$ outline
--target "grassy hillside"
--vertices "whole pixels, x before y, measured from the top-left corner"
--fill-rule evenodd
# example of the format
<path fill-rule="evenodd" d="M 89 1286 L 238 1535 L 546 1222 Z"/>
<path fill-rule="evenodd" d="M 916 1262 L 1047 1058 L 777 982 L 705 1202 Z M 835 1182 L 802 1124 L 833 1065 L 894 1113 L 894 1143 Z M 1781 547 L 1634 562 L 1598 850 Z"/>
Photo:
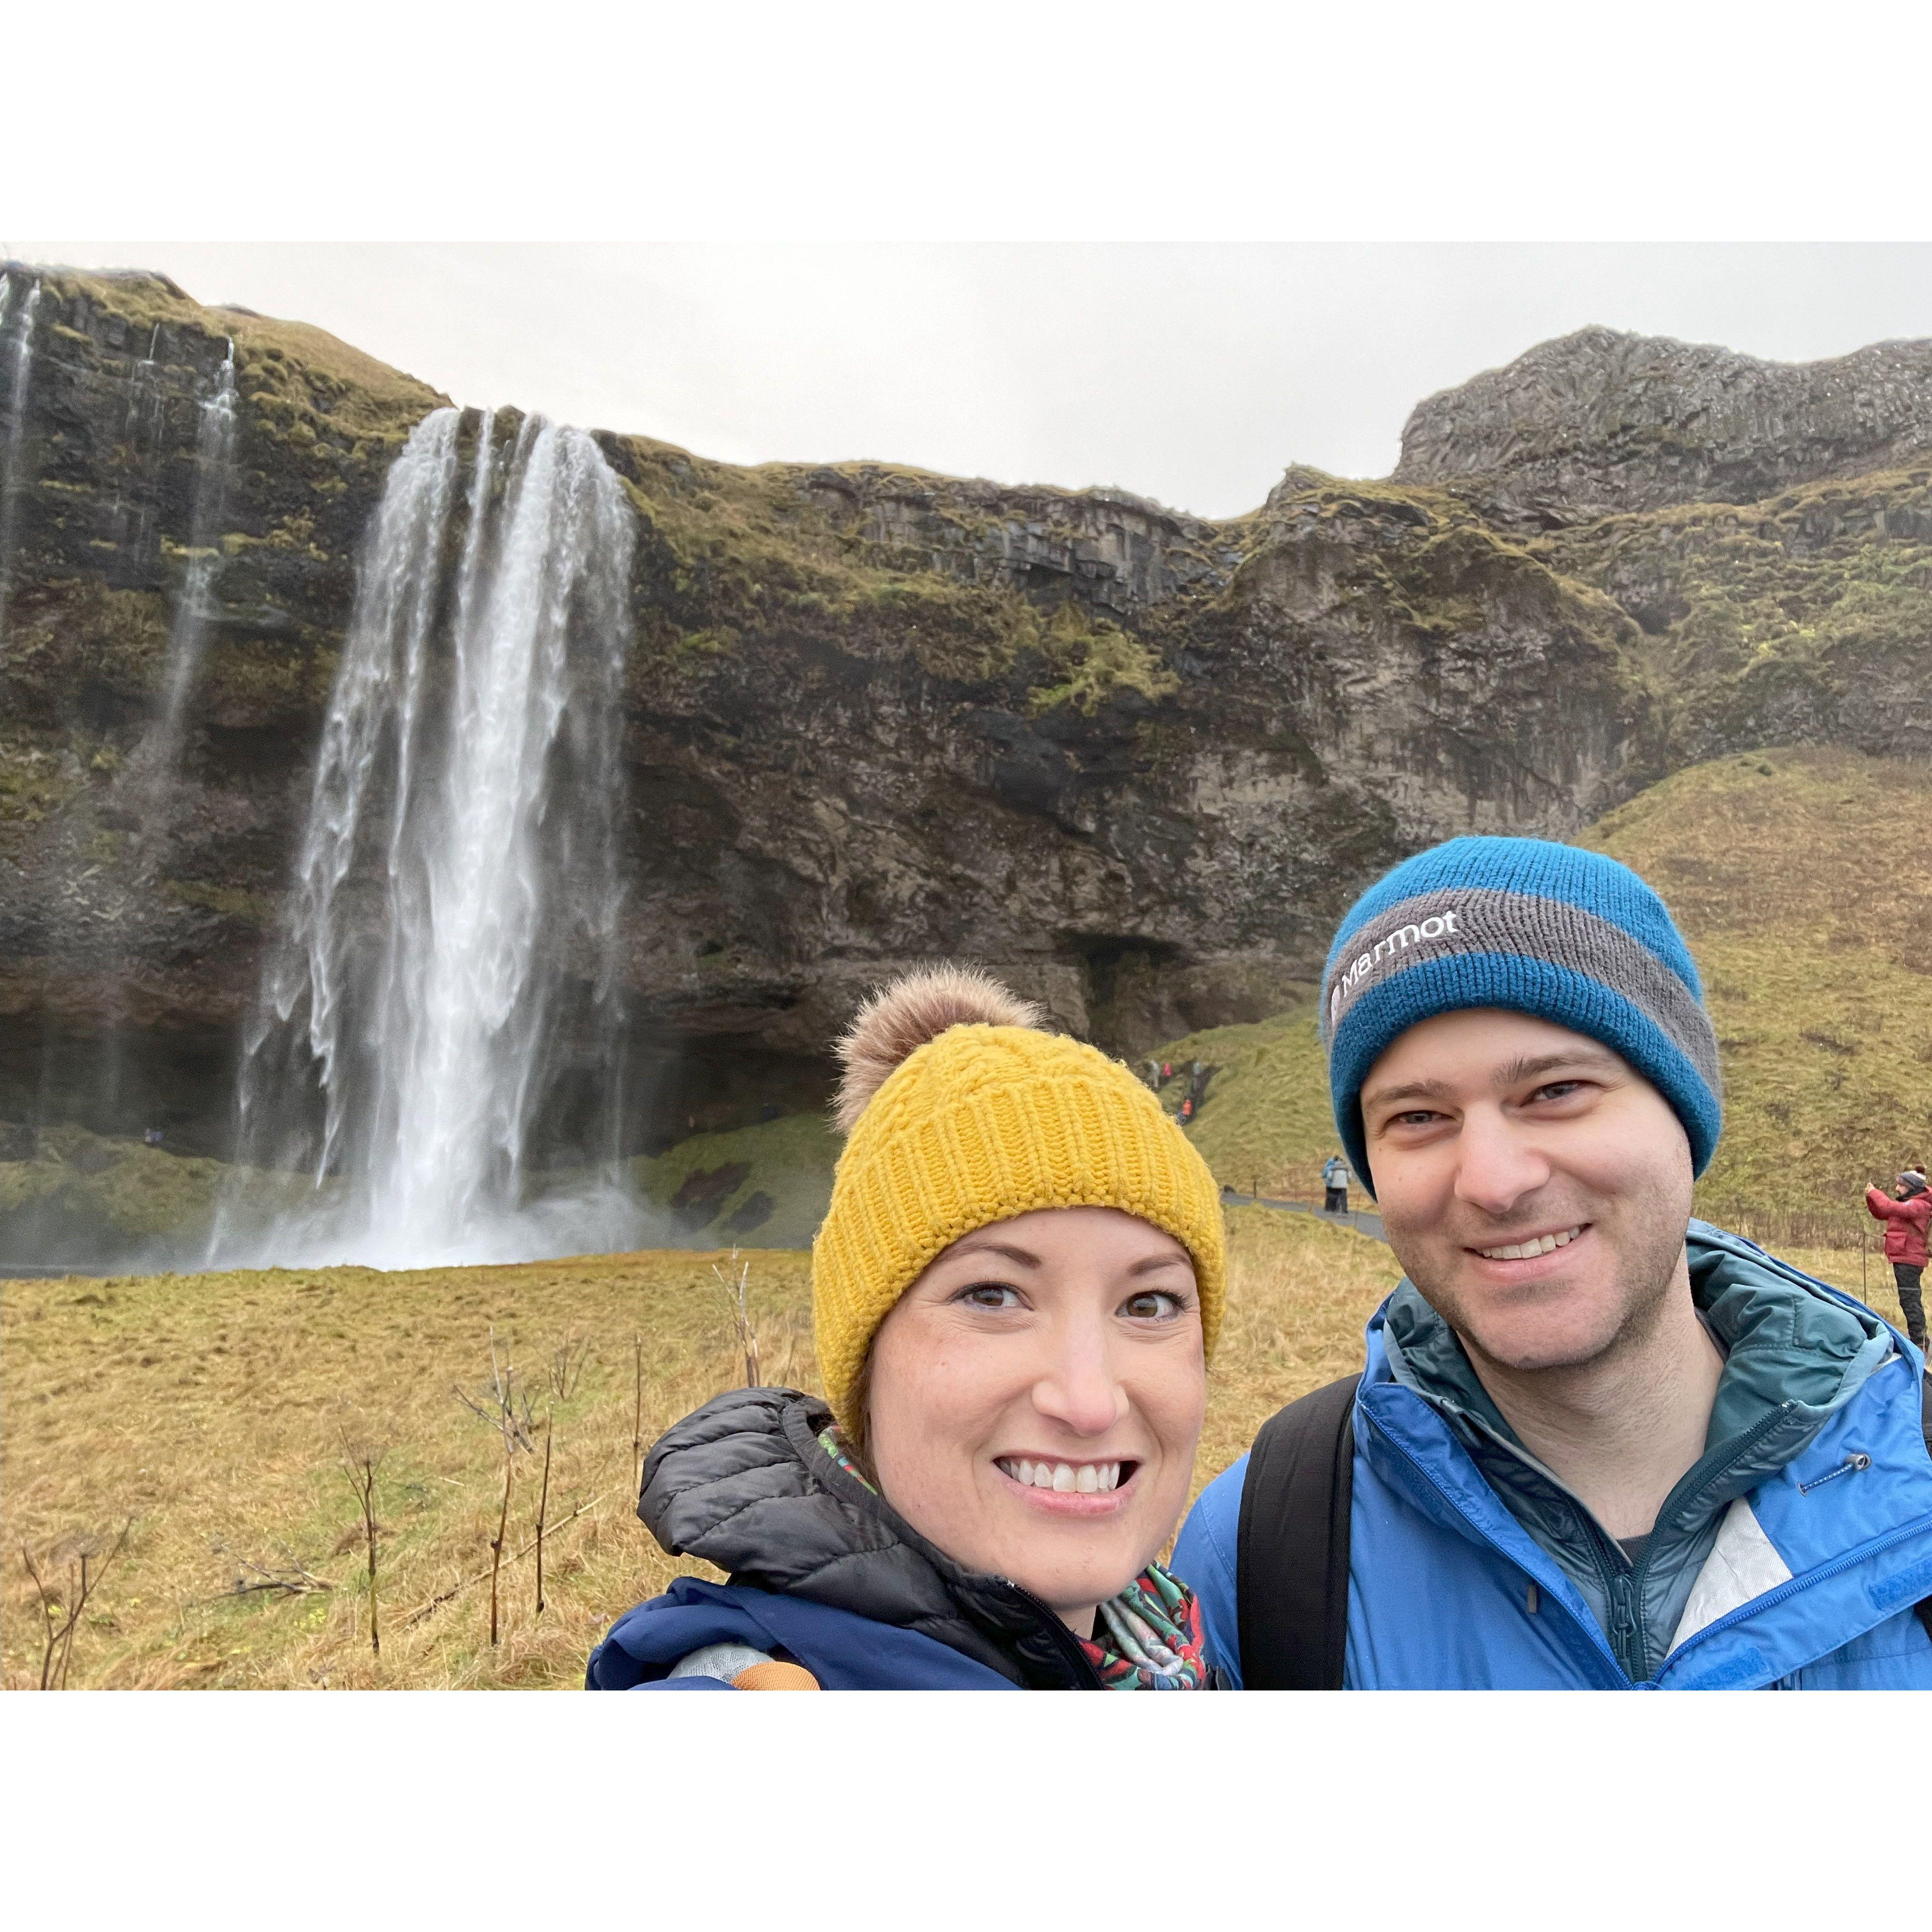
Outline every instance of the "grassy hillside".
<path fill-rule="evenodd" d="M 648 1444 L 670 1423 L 744 1376 L 713 1254 L 674 1252 L 401 1275 L 353 1268 L 0 1284 L 0 1442 L 12 1552 L 0 1574 L 0 1682 L 38 1684 L 44 1633 L 20 1546 L 58 1586 L 82 1539 L 128 1534 L 76 1634 L 69 1682 L 94 1687 L 577 1687 L 586 1655 L 612 1617 L 702 1564 L 668 1559 L 634 1517 L 634 1432 Z M 1245 1450 L 1259 1422 L 1280 1403 L 1354 1365 L 1362 1324 L 1395 1276 L 1382 1245 L 1300 1216 L 1235 1210 L 1228 1309 L 1196 1475 L 1202 1484 Z M 747 1257 L 762 1380 L 814 1387 L 806 1256 L 770 1250 Z M 492 1342 L 532 1402 L 535 1449 L 516 1450 L 496 1648 L 489 1644 L 489 1565 L 503 1494 L 500 1436 L 458 1398 L 488 1379 Z M 382 1453 L 376 1484 L 380 1659 L 370 1652 L 365 1544 L 341 1458 L 344 1440 Z M 542 1613 L 536 1613 L 533 1534 L 546 1418 L 554 1418 Z"/>
<path fill-rule="evenodd" d="M 1932 1147 L 1932 766 L 1828 750 L 1780 750 L 1717 760 L 1676 774 L 1611 814 L 1580 840 L 1629 863 L 1657 887 L 1679 922 L 1704 977 L 1726 1079 L 1726 1125 L 1718 1157 L 1699 1191 L 1701 1212 L 1777 1231 L 1791 1214 L 1838 1218 L 1819 1238 L 1855 1239 L 1864 1222 L 1858 1190 Z M 1306 1009 L 1256 1024 L 1199 1033 L 1161 1050 L 1163 1059 L 1218 1066 L 1191 1136 L 1220 1179 L 1245 1192 L 1257 1177 L 1269 1190 L 1306 1196 L 1335 1142 L 1314 1016 Z M 1178 1105 L 1178 1079 L 1166 1096 Z"/>
<path fill-rule="evenodd" d="M 1720 1220 L 1742 1210 L 1794 1208 L 1862 1220 L 1858 1192 L 1867 1180 L 1889 1180 L 1906 1160 L 1932 1152 L 1932 767 L 1828 750 L 1783 750 L 1714 761 L 1673 776 L 1605 819 L 1582 841 L 1630 863 L 1658 889 L 1679 922 L 1698 963 L 1718 1034 L 1727 1092 L 1725 1135 L 1700 1192 L 1704 1210 Z"/>
<path fill-rule="evenodd" d="M 1320 1167 L 1339 1148 L 1330 1108 L 1323 1055 L 1312 1004 L 1258 1023 L 1198 1031 L 1160 1049 L 1158 1058 L 1175 1066 L 1175 1076 L 1161 1091 L 1170 1113 L 1178 1109 L 1192 1061 L 1214 1067 L 1198 1116 L 1187 1131 L 1218 1179 L 1242 1194 L 1258 1190 L 1276 1197 L 1304 1198 L 1320 1193 Z"/>
<path fill-rule="evenodd" d="M 832 1172 L 842 1143 L 820 1114 L 800 1114 L 739 1130 L 702 1133 L 680 1142 L 660 1155 L 630 1163 L 642 1198 L 670 1220 L 674 1236 L 708 1247 L 722 1241 L 758 1249 L 807 1247 L 830 1200 Z"/>

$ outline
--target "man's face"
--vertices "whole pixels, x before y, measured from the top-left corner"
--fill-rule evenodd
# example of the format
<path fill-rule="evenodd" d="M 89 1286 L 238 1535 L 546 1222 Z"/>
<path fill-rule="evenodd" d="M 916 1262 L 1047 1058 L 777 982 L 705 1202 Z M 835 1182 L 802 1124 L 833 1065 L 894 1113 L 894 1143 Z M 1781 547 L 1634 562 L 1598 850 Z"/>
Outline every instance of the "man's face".
<path fill-rule="evenodd" d="M 1474 1352 L 1516 1371 L 1576 1366 L 1598 1360 L 1645 1332 L 1682 1264 L 1694 1175 L 1688 1138 L 1658 1091 L 1610 1048 L 1550 1022 L 1508 1011 L 1477 1010 L 1446 1013 L 1408 1029 L 1378 1058 L 1362 1086 L 1361 1103 L 1369 1162 L 1390 1241 L 1411 1280 Z"/>

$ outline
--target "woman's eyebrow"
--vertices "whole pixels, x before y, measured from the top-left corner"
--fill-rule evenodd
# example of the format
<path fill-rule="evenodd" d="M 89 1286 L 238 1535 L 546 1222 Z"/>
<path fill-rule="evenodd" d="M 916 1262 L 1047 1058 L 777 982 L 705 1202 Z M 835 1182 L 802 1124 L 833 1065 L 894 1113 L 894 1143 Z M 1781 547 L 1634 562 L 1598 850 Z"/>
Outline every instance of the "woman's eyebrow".
<path fill-rule="evenodd" d="M 1036 1268 L 1040 1264 L 1039 1257 L 1031 1252 L 1012 1244 L 990 1240 L 962 1242 L 952 1251 L 955 1258 L 983 1253 L 1001 1256 L 1024 1267 Z"/>
<path fill-rule="evenodd" d="M 1192 1266 L 1191 1262 L 1185 1253 L 1178 1252 L 1150 1256 L 1132 1264 L 1126 1271 L 1130 1276 L 1137 1276 L 1171 1266 Z"/>

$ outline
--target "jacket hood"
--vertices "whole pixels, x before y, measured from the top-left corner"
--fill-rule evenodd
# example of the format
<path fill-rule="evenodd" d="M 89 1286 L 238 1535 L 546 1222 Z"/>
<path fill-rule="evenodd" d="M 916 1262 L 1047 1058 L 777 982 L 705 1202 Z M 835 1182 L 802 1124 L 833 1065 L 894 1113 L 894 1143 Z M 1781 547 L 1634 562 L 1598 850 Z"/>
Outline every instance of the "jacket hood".
<path fill-rule="evenodd" d="M 777 1596 L 800 1598 L 933 1638 L 1018 1684 L 1030 1688 L 1098 1688 L 1100 1680 L 1072 1634 L 1043 1604 L 1009 1581 L 966 1570 L 917 1534 L 818 1439 L 833 1418 L 825 1402 L 794 1389 L 736 1389 L 716 1398 L 668 1431 L 646 1456 L 638 1514 L 669 1555 L 692 1555 L 716 1565 L 737 1583 Z"/>

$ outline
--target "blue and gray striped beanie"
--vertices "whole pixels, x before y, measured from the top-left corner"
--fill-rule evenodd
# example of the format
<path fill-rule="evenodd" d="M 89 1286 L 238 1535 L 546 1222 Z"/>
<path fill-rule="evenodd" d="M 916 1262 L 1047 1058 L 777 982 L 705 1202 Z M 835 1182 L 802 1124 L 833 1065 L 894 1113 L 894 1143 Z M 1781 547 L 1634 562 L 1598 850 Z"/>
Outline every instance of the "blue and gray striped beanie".
<path fill-rule="evenodd" d="M 1451 1010 L 1495 1007 L 1529 1013 L 1610 1046 L 1655 1086 L 1676 1112 L 1689 1140 L 1695 1172 L 1701 1175 L 1715 1150 L 1722 1120 L 1717 1045 L 1694 962 L 1660 899 L 1631 869 L 1600 854 L 1526 838 L 1459 837 L 1406 860 L 1364 893 L 1341 923 L 1324 970 L 1322 1020 L 1335 1119 L 1352 1167 L 1372 1192 L 1358 1101 L 1363 1081 L 1386 1048 L 1411 1025 Z"/>

